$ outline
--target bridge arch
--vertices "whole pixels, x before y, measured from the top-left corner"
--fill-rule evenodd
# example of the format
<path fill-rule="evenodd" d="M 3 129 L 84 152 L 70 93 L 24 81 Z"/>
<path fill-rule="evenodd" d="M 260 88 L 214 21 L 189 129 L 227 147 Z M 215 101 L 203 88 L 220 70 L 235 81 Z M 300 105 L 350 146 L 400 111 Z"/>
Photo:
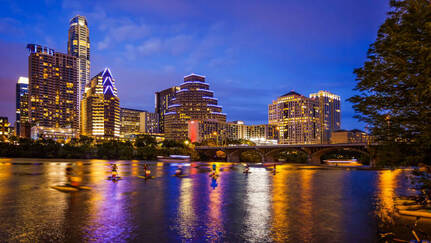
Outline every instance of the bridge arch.
<path fill-rule="evenodd" d="M 333 148 L 328 148 L 320 149 L 316 151 L 311 152 L 309 155 L 309 163 L 316 164 L 320 164 L 321 162 L 321 157 L 324 155 L 334 151 L 344 150 L 347 151 L 353 151 L 358 152 L 365 155 L 370 156 L 370 152 L 365 149 L 361 149 L 349 147 L 345 148 L 335 147 L 331 147 Z"/>
<path fill-rule="evenodd" d="M 308 155 L 307 151 L 303 150 L 304 149 L 297 147 L 299 148 L 283 148 L 271 149 L 268 151 L 264 153 L 264 158 L 265 162 L 276 162 L 276 160 L 275 156 L 279 153 L 285 151 L 296 151 Z"/>

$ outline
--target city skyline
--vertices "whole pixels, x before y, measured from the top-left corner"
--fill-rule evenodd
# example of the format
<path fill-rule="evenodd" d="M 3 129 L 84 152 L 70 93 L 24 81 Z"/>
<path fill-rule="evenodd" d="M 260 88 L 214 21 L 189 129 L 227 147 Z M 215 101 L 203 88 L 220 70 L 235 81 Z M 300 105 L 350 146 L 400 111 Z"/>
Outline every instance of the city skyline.
<path fill-rule="evenodd" d="M 321 7 L 323 22 L 314 27 L 317 19 L 308 20 L 304 17 L 316 10 L 320 6 L 310 6 L 309 10 L 300 11 L 297 20 L 310 27 L 310 32 L 296 29 L 295 23 L 287 24 L 288 18 L 279 17 L 282 25 L 288 27 L 285 33 L 278 33 L 273 29 L 266 29 L 262 27 L 276 23 L 278 19 L 263 20 L 262 15 L 257 18 L 257 30 L 245 25 L 233 14 L 240 8 L 236 4 L 223 16 L 225 21 L 218 21 L 213 18 L 220 10 L 209 11 L 209 16 L 193 13 L 192 16 L 202 17 L 201 23 L 196 24 L 188 17 L 175 11 L 174 16 L 179 18 L 181 24 L 175 25 L 172 17 L 168 17 L 169 7 L 150 4 L 143 8 L 143 16 L 137 16 L 132 7 L 142 8 L 141 4 L 121 6 L 116 10 L 110 8 L 109 17 L 99 1 L 81 6 L 64 1 L 61 5 L 47 2 L 41 3 L 33 15 L 38 16 L 37 28 L 29 29 L 28 22 L 32 15 L 23 18 L 17 11 L 23 14 L 31 10 L 22 4 L 16 3 L 8 5 L 11 14 L 1 10 L 6 19 L 4 26 L 16 21 L 14 27 L 7 34 L 4 29 L 0 36 L 3 48 L 2 54 L 4 59 L 10 60 L 0 77 L 0 81 L 3 87 L 0 109 L 13 123 L 15 110 L 13 93 L 18 76 L 27 76 L 25 58 L 25 43 L 36 43 L 51 47 L 63 53 L 68 36 L 68 21 L 77 14 L 85 16 L 88 20 L 92 50 L 92 74 L 106 66 L 110 67 L 121 81 L 118 85 L 122 106 L 153 111 L 154 103 L 154 92 L 171 87 L 178 83 L 184 75 L 194 72 L 206 75 L 220 98 L 220 102 L 228 116 L 228 120 L 243 120 L 250 124 L 258 124 L 267 121 L 267 104 L 277 97 L 292 90 L 305 94 L 325 89 L 342 97 L 342 129 L 364 128 L 353 116 L 351 104 L 344 101 L 354 94 L 352 90 L 355 82 L 352 71 L 365 60 L 365 52 L 375 36 L 376 30 L 383 20 L 388 3 L 382 3 L 378 8 L 371 8 L 371 2 L 360 3 L 348 2 L 333 9 L 341 14 L 340 18 L 346 18 L 346 24 L 338 23 L 339 19 L 327 18 L 331 10 Z M 357 10 L 368 14 L 365 19 L 359 14 L 352 16 L 342 14 L 343 6 L 350 11 Z M 327 28 L 324 23 L 332 23 L 341 33 L 330 32 L 324 33 Z M 291 10 L 296 4 L 280 4 L 280 10 L 270 7 L 274 11 Z M 60 13 L 55 16 L 55 20 L 40 15 L 57 9 Z M 225 23 L 230 19 L 235 19 L 239 22 L 230 27 Z M 242 38 L 233 34 L 235 30 L 241 30 Z M 265 37 L 255 36 L 259 31 L 269 35 Z M 179 8 L 187 8 L 188 4 L 180 4 Z M 254 48 L 254 53 L 247 53 L 249 48 Z M 156 16 L 155 20 L 148 20 L 150 16 Z M 137 90 L 136 85 L 147 88 Z M 116 1 L 107 4 L 115 7 Z M 164 17 L 165 21 L 153 24 Z M 197 4 L 193 9 L 203 8 Z M 197 42 L 198 37 L 203 37 L 201 42 Z M 335 44 L 328 44 L 332 39 Z M 299 43 L 305 39 L 306 43 Z"/>

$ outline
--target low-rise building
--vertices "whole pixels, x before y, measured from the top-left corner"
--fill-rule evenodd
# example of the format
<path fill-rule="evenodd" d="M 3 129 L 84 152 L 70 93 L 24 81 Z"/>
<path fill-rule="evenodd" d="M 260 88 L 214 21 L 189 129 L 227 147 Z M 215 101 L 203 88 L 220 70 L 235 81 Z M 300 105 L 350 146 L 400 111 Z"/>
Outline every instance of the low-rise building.
<path fill-rule="evenodd" d="M 330 143 L 333 144 L 338 144 L 359 143 L 367 143 L 369 138 L 368 134 L 360 130 L 356 129 L 348 131 L 349 130 L 339 130 L 332 132 L 332 134 L 330 139 Z"/>
<path fill-rule="evenodd" d="M 75 132 L 73 128 L 55 128 L 51 127 L 33 126 L 31 129 L 31 138 L 35 140 L 40 139 L 50 139 L 54 140 L 58 142 L 63 142 L 67 143 L 68 142 L 73 138 L 75 137 Z"/>
<path fill-rule="evenodd" d="M 278 133 L 277 126 L 265 124 L 259 125 L 245 125 L 242 121 L 228 122 L 222 122 L 214 120 L 201 121 L 193 120 L 188 122 L 188 136 L 191 142 L 201 142 L 207 140 L 215 140 L 219 144 L 224 144 L 228 142 L 228 140 L 238 140 L 243 139 L 252 141 L 258 144 L 278 144 Z"/>

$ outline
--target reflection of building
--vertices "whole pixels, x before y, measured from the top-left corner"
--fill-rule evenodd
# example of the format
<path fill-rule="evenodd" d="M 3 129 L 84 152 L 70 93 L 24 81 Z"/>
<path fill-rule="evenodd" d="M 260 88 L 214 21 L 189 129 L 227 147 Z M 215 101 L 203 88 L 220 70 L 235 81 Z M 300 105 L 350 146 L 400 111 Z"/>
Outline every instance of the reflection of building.
<path fill-rule="evenodd" d="M 78 106 L 79 106 L 84 94 L 85 87 L 90 81 L 90 48 L 89 31 L 87 21 L 85 17 L 81 16 L 76 16 L 71 19 L 69 24 L 68 39 L 68 54 L 73 56 L 77 58 L 78 81 L 77 85 L 78 95 Z M 78 108 L 78 115 L 80 109 Z"/>
<path fill-rule="evenodd" d="M 341 123 L 340 99 L 340 96 L 331 93 L 327 91 L 320 91 L 317 93 L 310 94 L 310 98 L 314 99 L 319 101 L 320 107 L 320 113 L 321 133 L 321 137 L 322 143 L 326 144 L 329 143 L 330 137 L 332 132 L 340 129 Z"/>
<path fill-rule="evenodd" d="M 133 109 L 125 108 L 120 108 L 121 128 L 121 137 L 128 136 L 134 134 L 139 134 L 148 133 L 152 134 L 157 133 L 158 129 L 158 117 L 156 113 L 154 113 L 142 110 Z"/>
<path fill-rule="evenodd" d="M 109 69 L 110 68 L 105 68 L 103 72 L 101 72 L 91 79 L 91 82 L 86 87 L 85 93 L 81 103 L 81 135 L 92 136 L 102 139 L 120 137 L 120 103 L 115 85 L 115 81 Z"/>
<path fill-rule="evenodd" d="M 155 93 L 155 103 L 156 101 L 155 108 L 155 112 L 158 116 L 159 125 L 158 132 L 163 133 L 164 133 L 164 129 L 165 113 L 169 112 L 168 111 L 168 108 L 171 103 L 171 101 L 176 98 L 175 97 L 176 92 L 180 90 L 180 87 L 175 86 Z"/>
<path fill-rule="evenodd" d="M 368 134 L 360 130 L 356 129 L 348 131 L 346 130 L 339 130 L 332 132 L 331 138 L 330 141 L 331 144 L 335 144 L 344 143 L 342 144 L 349 143 L 367 143 L 369 138 Z"/>
<path fill-rule="evenodd" d="M 32 126 L 38 126 L 54 128 L 72 128 L 75 132 L 78 127 L 78 123 L 77 104 L 78 100 L 77 91 L 77 67 L 76 58 L 72 56 L 55 52 L 54 50 L 34 44 L 30 44 L 26 46 L 30 52 L 29 59 L 29 83 L 28 87 L 29 103 L 29 119 Z"/>
<path fill-rule="evenodd" d="M 192 120 L 207 121 L 217 121 L 226 122 L 226 114 L 222 113 L 222 107 L 218 105 L 218 100 L 214 96 L 214 92 L 209 89 L 209 84 L 205 82 L 205 76 L 196 75 L 195 73 L 184 77 L 184 81 L 180 86 L 180 90 L 176 92 L 175 97 L 169 106 L 168 111 L 165 115 L 164 125 L 166 137 L 167 139 L 184 140 L 188 137 L 188 121 Z"/>
<path fill-rule="evenodd" d="M 277 126 L 265 124 L 259 125 L 244 125 L 242 121 L 232 122 L 223 122 L 211 120 L 203 121 L 193 120 L 188 122 L 188 136 L 191 142 L 201 142 L 207 140 L 217 140 L 221 144 L 225 143 L 228 140 L 237 140 L 244 139 L 252 141 L 258 144 L 277 144 L 278 140 L 278 135 Z"/>
<path fill-rule="evenodd" d="M 28 78 L 26 77 L 19 77 L 18 81 L 16 85 L 16 114 L 15 131 L 15 135 L 18 136 L 22 136 L 20 132 L 21 130 L 21 124 L 26 123 L 28 123 L 29 119 L 28 100 Z"/>
<path fill-rule="evenodd" d="M 292 91 L 279 97 L 269 105 L 268 118 L 270 124 L 278 126 L 280 143 L 287 144 L 316 144 L 320 143 L 320 125 L 319 102 L 301 95 Z"/>
<path fill-rule="evenodd" d="M 8 118 L 6 117 L 0 117 L 0 140 L 3 140 L 8 138 L 10 134 L 9 133 L 9 129 L 10 123 L 9 125 Z"/>

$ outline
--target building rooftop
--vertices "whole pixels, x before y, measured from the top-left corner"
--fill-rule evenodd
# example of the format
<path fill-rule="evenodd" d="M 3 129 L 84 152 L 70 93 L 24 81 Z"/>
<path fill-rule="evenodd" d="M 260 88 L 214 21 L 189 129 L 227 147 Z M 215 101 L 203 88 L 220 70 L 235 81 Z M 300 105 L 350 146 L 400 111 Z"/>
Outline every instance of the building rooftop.
<path fill-rule="evenodd" d="M 29 81 L 28 77 L 19 77 L 18 82 L 18 84 L 28 84 L 29 82 Z"/>
<path fill-rule="evenodd" d="M 291 91 L 279 97 L 292 96 L 290 95 L 302 96 L 302 95 L 294 91 Z"/>

